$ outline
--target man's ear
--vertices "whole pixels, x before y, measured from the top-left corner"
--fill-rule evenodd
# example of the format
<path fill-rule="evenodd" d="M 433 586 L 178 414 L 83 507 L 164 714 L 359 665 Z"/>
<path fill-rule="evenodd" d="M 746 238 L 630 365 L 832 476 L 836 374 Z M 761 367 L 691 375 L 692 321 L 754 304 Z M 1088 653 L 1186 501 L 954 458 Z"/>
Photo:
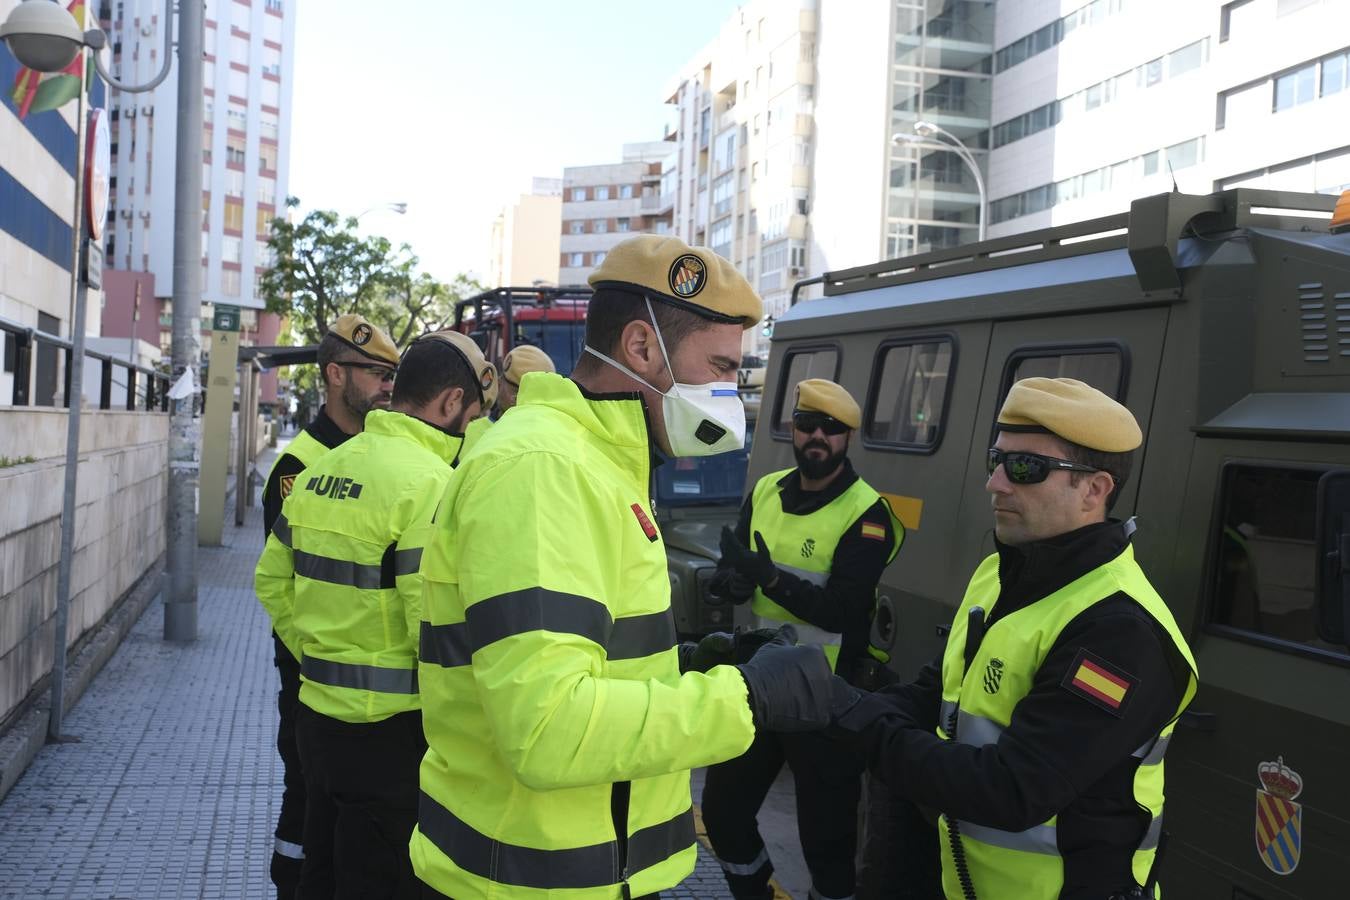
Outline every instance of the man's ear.
<path fill-rule="evenodd" d="M 671 380 L 653 326 L 644 320 L 634 319 L 626 324 L 621 332 L 619 343 L 619 356 L 622 363 L 654 386 L 668 385 Z"/>
<path fill-rule="evenodd" d="M 340 364 L 331 362 L 326 365 L 324 370 L 321 374 L 325 386 L 341 387 L 347 371 Z"/>
<path fill-rule="evenodd" d="M 1101 509 L 1105 515 L 1108 501 L 1115 488 L 1115 481 L 1108 473 L 1099 471 L 1091 474 L 1089 478 L 1089 489 L 1084 499 L 1085 506 L 1094 509 Z"/>
<path fill-rule="evenodd" d="M 462 387 L 455 386 L 447 389 L 440 395 L 440 399 L 438 412 L 442 421 L 447 425 L 455 421 L 463 404 L 465 392 Z"/>

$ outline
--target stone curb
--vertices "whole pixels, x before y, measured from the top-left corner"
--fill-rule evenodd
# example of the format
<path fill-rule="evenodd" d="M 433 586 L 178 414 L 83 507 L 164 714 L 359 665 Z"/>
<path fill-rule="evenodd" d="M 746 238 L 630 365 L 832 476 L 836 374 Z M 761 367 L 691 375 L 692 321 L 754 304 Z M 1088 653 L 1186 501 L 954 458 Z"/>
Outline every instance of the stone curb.
<path fill-rule="evenodd" d="M 82 640 L 69 660 L 66 675 L 64 703 L 66 714 L 70 712 L 153 599 L 159 595 L 164 569 L 164 557 L 162 554 L 114 606 L 102 624 Z M 21 716 L 0 738 L 0 801 L 6 796 L 45 744 L 49 722 L 50 700 L 49 694 Z M 46 693 L 50 683 L 39 689 Z"/>

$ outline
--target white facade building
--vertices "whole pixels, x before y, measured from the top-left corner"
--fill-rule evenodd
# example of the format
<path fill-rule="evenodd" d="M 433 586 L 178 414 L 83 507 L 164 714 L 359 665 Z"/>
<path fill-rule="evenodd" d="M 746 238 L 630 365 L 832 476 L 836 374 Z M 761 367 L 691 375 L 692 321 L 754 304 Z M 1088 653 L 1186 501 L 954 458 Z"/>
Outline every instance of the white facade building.
<path fill-rule="evenodd" d="M 257 274 L 271 263 L 265 246 L 270 218 L 285 214 L 289 167 L 291 93 L 296 0 L 205 0 L 204 124 L 203 145 L 203 302 L 243 306 L 244 328 L 257 327 L 264 302 L 256 287 Z M 157 295 L 167 298 L 172 289 L 177 77 L 176 60 L 168 79 L 148 94 L 112 94 L 114 200 L 115 222 L 108 245 L 108 266 L 154 273 Z M 158 70 L 163 41 L 160 0 L 119 0 L 114 4 L 110 35 L 114 74 L 131 82 L 147 82 Z"/>
<path fill-rule="evenodd" d="M 661 183 L 664 164 L 673 147 L 665 140 L 624 144 L 621 162 L 564 168 L 558 285 L 586 285 L 586 279 L 614 245 L 636 233 L 666 233 L 670 227 L 669 212 L 661 207 Z"/>

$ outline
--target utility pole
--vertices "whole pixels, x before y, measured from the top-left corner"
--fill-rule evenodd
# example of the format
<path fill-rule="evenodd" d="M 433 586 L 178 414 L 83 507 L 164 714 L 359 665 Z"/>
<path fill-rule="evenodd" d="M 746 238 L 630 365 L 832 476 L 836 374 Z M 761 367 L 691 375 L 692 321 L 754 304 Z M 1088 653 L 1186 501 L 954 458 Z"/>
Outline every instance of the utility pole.
<path fill-rule="evenodd" d="M 172 366 L 175 381 L 186 371 L 196 372 L 200 363 L 202 162 L 204 4 L 190 0 L 178 4 L 178 73 L 172 321 Z M 197 577 L 196 573 L 197 521 L 196 506 L 199 475 L 199 429 L 195 415 L 195 395 L 171 402 L 169 445 L 169 472 L 166 558 L 168 570 L 163 636 L 166 641 L 193 641 L 197 633 Z"/>

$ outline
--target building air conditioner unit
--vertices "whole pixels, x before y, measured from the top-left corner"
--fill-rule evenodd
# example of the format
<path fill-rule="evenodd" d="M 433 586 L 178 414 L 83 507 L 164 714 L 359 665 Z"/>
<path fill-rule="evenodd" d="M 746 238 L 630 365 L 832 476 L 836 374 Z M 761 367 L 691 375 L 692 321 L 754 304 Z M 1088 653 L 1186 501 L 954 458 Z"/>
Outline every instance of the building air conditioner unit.
<path fill-rule="evenodd" d="M 121 118 L 135 118 L 137 113 L 136 107 L 133 105 L 125 107 L 121 114 Z"/>
<path fill-rule="evenodd" d="M 143 210 L 138 213 L 141 219 L 149 221 L 150 217 L 150 212 L 146 210 Z"/>
<path fill-rule="evenodd" d="M 797 266 L 789 266 L 787 271 L 790 276 L 795 276 L 800 275 L 802 271 L 801 267 Z"/>
<path fill-rule="evenodd" d="M 154 105 L 148 105 L 141 108 L 142 115 L 149 116 L 153 116 L 154 112 Z"/>
<path fill-rule="evenodd" d="M 124 219 L 129 220 L 132 216 L 132 211 L 124 209 L 120 211 L 120 216 Z"/>

